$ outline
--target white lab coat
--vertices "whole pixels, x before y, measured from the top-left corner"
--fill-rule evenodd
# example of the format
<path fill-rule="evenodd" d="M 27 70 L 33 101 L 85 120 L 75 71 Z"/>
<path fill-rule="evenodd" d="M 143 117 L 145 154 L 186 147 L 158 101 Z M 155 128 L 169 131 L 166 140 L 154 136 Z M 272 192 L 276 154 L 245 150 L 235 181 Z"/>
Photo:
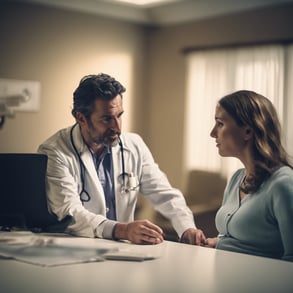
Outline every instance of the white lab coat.
<path fill-rule="evenodd" d="M 105 200 L 103 188 L 99 181 L 91 153 L 82 138 L 78 124 L 72 131 L 72 139 L 76 148 L 85 167 L 84 184 L 86 190 L 91 196 L 90 206 L 88 203 L 82 204 L 79 195 L 82 189 L 80 163 L 71 141 L 71 127 L 59 131 L 41 145 L 38 151 L 48 156 L 47 175 L 47 192 L 49 209 L 60 220 L 69 214 L 75 220 L 68 227 L 67 231 L 78 236 L 91 237 L 103 237 L 103 223 L 107 222 Z M 137 190 L 126 193 L 121 193 L 121 181 L 118 176 L 122 173 L 121 154 L 119 145 L 113 147 L 112 151 L 117 222 L 133 222 L 138 192 L 146 196 L 157 210 L 170 220 L 179 237 L 186 229 L 195 227 L 192 213 L 188 207 L 182 194 L 179 190 L 172 188 L 163 172 L 158 168 L 148 148 L 139 135 L 132 133 L 123 133 L 121 137 L 124 149 L 125 172 L 134 174 L 139 182 L 139 186 Z"/>

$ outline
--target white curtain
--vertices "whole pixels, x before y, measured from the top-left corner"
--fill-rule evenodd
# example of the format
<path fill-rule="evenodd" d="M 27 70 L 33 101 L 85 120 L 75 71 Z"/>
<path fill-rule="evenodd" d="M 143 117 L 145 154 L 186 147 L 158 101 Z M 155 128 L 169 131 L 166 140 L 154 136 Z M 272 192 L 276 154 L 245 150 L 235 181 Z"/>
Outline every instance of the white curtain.
<path fill-rule="evenodd" d="M 284 88 L 285 64 L 284 60 L 285 52 L 284 47 L 280 45 L 274 45 L 270 46 L 259 46 L 213 50 L 198 51 L 187 55 L 187 68 L 188 72 L 187 91 L 185 139 L 186 151 L 185 164 L 187 172 L 194 169 L 198 169 L 219 172 L 224 176 L 228 178 L 233 174 L 236 169 L 242 167 L 241 163 L 236 158 L 223 158 L 219 156 L 214 139 L 210 137 L 210 132 L 214 124 L 214 114 L 217 101 L 223 96 L 237 90 L 247 89 L 255 91 L 271 99 L 277 110 L 282 124 L 284 124 L 284 108 L 283 104 L 284 98 Z M 293 57 L 291 61 L 293 64 Z"/>
<path fill-rule="evenodd" d="M 291 157 L 291 162 L 293 165 L 293 133 L 292 129 L 293 121 L 293 45 L 290 45 L 286 47 L 285 54 L 285 82 L 284 115 L 284 126 L 285 136 L 286 148 L 288 152 Z"/>

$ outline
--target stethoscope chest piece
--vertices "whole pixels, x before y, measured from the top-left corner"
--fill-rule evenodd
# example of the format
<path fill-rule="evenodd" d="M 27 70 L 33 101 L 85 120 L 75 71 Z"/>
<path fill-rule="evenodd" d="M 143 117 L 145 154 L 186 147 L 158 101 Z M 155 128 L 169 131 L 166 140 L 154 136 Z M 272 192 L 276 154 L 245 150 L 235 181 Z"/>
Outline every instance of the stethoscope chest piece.
<path fill-rule="evenodd" d="M 121 182 L 121 193 L 123 194 L 131 192 L 129 191 L 134 191 L 138 189 L 139 185 L 138 178 L 131 172 L 129 173 L 125 172 L 124 151 L 123 144 L 120 138 L 120 136 L 118 140 L 119 143 L 121 155 L 121 161 L 122 173 L 120 174 L 119 179 Z M 78 125 L 77 123 L 71 128 L 70 133 L 70 137 L 72 146 L 78 158 L 78 160 L 80 165 L 81 179 L 82 189 L 79 195 L 82 202 L 86 202 L 90 201 L 91 197 L 89 193 L 86 191 L 85 186 L 85 167 L 82 161 L 79 153 L 75 145 L 73 138 L 73 129 Z"/>
<path fill-rule="evenodd" d="M 121 178 L 122 176 L 121 193 L 123 194 L 128 193 L 128 192 L 137 190 L 139 185 L 138 182 L 137 177 L 131 172 L 132 173 L 127 173 L 125 172 L 120 175 Z"/>

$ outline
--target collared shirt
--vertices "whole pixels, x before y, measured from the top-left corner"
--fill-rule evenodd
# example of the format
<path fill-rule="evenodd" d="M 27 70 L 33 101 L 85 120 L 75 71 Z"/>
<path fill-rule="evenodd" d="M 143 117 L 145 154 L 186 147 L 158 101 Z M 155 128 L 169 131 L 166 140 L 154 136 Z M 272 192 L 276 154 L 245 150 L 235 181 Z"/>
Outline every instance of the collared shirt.
<path fill-rule="evenodd" d="M 101 155 L 97 158 L 97 156 L 92 153 L 98 177 L 103 188 L 105 197 L 107 212 L 107 218 L 111 220 L 116 220 L 116 215 L 115 196 L 113 178 L 113 170 L 112 157 L 111 148 L 109 147 L 105 147 L 104 150 Z"/>

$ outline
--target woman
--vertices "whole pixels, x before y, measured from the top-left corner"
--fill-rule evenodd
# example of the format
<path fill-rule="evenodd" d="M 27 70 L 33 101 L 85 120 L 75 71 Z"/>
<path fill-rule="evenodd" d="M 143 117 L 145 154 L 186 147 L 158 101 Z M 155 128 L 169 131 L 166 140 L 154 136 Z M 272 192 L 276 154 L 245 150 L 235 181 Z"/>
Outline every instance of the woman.
<path fill-rule="evenodd" d="M 236 171 L 225 189 L 222 206 L 216 214 L 216 225 L 219 232 L 218 238 L 207 238 L 207 246 L 219 249 L 267 257 L 293 261 L 293 235 L 292 231 L 293 217 L 293 171 L 281 142 L 280 125 L 275 108 L 269 100 L 263 96 L 252 91 L 242 90 L 223 97 L 217 104 L 215 118 L 215 125 L 210 134 L 216 141 L 219 154 L 224 157 L 236 157 L 242 162 L 245 168 Z"/>

